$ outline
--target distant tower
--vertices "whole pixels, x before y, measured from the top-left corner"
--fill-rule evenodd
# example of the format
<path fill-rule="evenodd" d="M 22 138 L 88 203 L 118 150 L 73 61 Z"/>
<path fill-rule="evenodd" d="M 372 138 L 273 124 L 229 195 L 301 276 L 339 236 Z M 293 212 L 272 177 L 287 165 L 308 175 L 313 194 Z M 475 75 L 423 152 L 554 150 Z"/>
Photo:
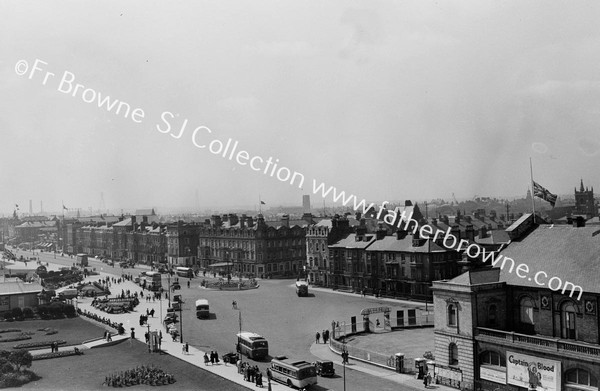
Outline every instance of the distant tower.
<path fill-rule="evenodd" d="M 29 214 L 32 215 L 33 215 L 32 200 L 29 200 Z"/>
<path fill-rule="evenodd" d="M 43 214 L 43 202 L 44 201 L 40 200 L 40 214 Z"/>
<path fill-rule="evenodd" d="M 303 213 L 311 213 L 310 199 L 310 195 L 303 195 L 302 200 L 303 198 Z"/>
<path fill-rule="evenodd" d="M 597 214 L 595 209 L 595 205 L 593 191 L 593 187 L 589 189 L 583 185 L 583 180 L 581 179 L 579 192 L 575 187 L 575 202 L 576 204 L 574 214 L 586 215 L 587 218 L 591 218 L 596 216 Z"/>
<path fill-rule="evenodd" d="M 106 206 L 105 207 L 105 202 L 103 192 L 101 192 L 100 197 L 100 209 L 101 213 L 105 212 Z"/>

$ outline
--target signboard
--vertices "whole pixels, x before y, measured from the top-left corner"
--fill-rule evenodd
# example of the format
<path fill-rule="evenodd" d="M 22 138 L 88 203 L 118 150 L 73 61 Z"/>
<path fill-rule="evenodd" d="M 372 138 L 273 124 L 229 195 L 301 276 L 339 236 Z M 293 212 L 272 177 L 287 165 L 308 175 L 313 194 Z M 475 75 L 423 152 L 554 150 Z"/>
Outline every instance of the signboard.
<path fill-rule="evenodd" d="M 375 313 L 388 313 L 390 312 L 390 308 L 388 307 L 378 307 L 374 308 L 368 308 L 361 310 L 361 315 L 367 315 Z"/>
<path fill-rule="evenodd" d="M 501 384 L 506 384 L 506 372 L 501 370 L 490 368 L 491 367 L 480 366 L 480 379 L 489 381 Z"/>
<path fill-rule="evenodd" d="M 444 378 L 448 379 L 455 382 L 461 382 L 462 380 L 462 372 L 460 369 L 448 367 L 438 366 L 436 366 L 434 372 L 435 370 L 435 375 Z"/>
<path fill-rule="evenodd" d="M 561 381 L 560 377 L 561 371 L 561 362 L 508 351 L 507 352 L 507 383 L 526 388 L 529 390 L 560 391 Z"/>

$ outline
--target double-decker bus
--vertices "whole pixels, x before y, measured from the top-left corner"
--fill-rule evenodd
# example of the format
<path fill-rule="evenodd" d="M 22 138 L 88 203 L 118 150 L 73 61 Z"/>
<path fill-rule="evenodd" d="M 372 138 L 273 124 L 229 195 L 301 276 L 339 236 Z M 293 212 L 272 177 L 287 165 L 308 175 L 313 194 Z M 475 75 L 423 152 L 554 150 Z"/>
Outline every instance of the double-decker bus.
<path fill-rule="evenodd" d="M 271 361 L 270 370 L 272 379 L 285 384 L 289 387 L 304 388 L 317 383 L 317 377 L 315 365 L 311 363 L 301 360 L 288 359 L 286 356 L 277 356 Z"/>
<path fill-rule="evenodd" d="M 197 318 L 201 318 L 208 319 L 210 315 L 209 310 L 209 304 L 208 300 L 204 299 L 199 299 L 195 301 L 196 310 L 196 314 Z"/>
<path fill-rule="evenodd" d="M 191 278 L 194 276 L 192 268 L 186 267 L 177 267 L 176 270 L 176 274 L 179 276 L 183 277 L 187 277 Z"/>
<path fill-rule="evenodd" d="M 266 357 L 268 354 L 268 341 L 263 337 L 255 333 L 243 331 L 243 332 L 237 334 L 238 340 L 237 345 L 237 349 L 240 354 L 244 354 L 248 357 L 254 359 L 260 359 Z"/>
<path fill-rule="evenodd" d="M 152 271 L 146 271 L 145 274 L 144 278 L 146 282 L 146 288 L 152 291 L 158 291 L 161 289 L 162 285 L 162 276 L 160 273 Z"/>
<path fill-rule="evenodd" d="M 297 296 L 308 296 L 308 283 L 305 281 L 301 280 L 297 280 L 296 283 L 296 290 Z"/>

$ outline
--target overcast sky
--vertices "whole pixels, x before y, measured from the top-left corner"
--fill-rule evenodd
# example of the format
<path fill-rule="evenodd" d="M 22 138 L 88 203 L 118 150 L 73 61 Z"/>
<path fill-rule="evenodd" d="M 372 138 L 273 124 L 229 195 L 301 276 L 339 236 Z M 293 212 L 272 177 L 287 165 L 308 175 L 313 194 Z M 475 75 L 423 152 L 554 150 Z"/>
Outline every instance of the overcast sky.
<path fill-rule="evenodd" d="M 599 2 L 493 1 L 221 1 L 65 1 L 0 1 L 0 213 L 11 213 L 15 203 L 26 213 L 31 198 L 35 212 L 43 201 L 45 210 L 97 207 L 103 192 L 106 208 L 176 207 L 196 205 L 196 193 L 202 208 L 257 204 L 259 195 L 268 204 L 301 204 L 301 194 L 310 194 L 314 205 L 322 205 L 322 197 L 313 194 L 313 180 L 369 200 L 393 200 L 486 196 L 524 195 L 529 185 L 529 157 L 533 159 L 534 179 L 555 193 L 571 193 L 580 180 L 600 190 L 600 6 Z M 278 165 L 304 176 L 303 188 L 278 179 L 210 152 L 207 145 L 214 139 L 235 143 L 252 157 L 279 159 Z M 97 105 L 99 95 L 131 105 L 128 117 L 124 105 L 119 113 Z M 135 107 L 144 111 L 144 117 L 131 118 Z M 73 81 L 60 86 L 66 71 Z M 177 137 L 186 118 L 189 124 L 181 137 Z M 31 73 L 37 58 L 39 69 Z"/>

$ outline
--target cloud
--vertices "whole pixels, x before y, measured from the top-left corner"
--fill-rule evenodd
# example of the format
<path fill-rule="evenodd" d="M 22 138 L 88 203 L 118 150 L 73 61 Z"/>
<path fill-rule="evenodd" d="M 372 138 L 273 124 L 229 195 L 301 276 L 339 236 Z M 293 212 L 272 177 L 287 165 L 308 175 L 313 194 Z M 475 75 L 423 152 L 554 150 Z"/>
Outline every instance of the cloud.
<path fill-rule="evenodd" d="M 522 90 L 522 93 L 535 95 L 552 96 L 567 94 L 577 94 L 593 92 L 594 93 L 600 93 L 600 81 L 588 80 L 563 81 L 557 80 L 547 80 L 542 83 L 539 83 Z"/>
<path fill-rule="evenodd" d="M 583 153 L 584 154 L 588 156 L 592 156 L 597 155 L 600 151 L 600 143 L 596 141 L 589 139 L 585 138 L 581 138 L 580 140 L 579 138 L 578 144 L 580 149 Z"/>
<path fill-rule="evenodd" d="M 248 53 L 266 56 L 279 57 L 307 57 L 315 55 L 317 51 L 315 47 L 309 43 L 304 41 L 287 42 L 289 41 L 268 42 L 260 41 L 255 44 L 245 46 L 244 50 Z"/>

